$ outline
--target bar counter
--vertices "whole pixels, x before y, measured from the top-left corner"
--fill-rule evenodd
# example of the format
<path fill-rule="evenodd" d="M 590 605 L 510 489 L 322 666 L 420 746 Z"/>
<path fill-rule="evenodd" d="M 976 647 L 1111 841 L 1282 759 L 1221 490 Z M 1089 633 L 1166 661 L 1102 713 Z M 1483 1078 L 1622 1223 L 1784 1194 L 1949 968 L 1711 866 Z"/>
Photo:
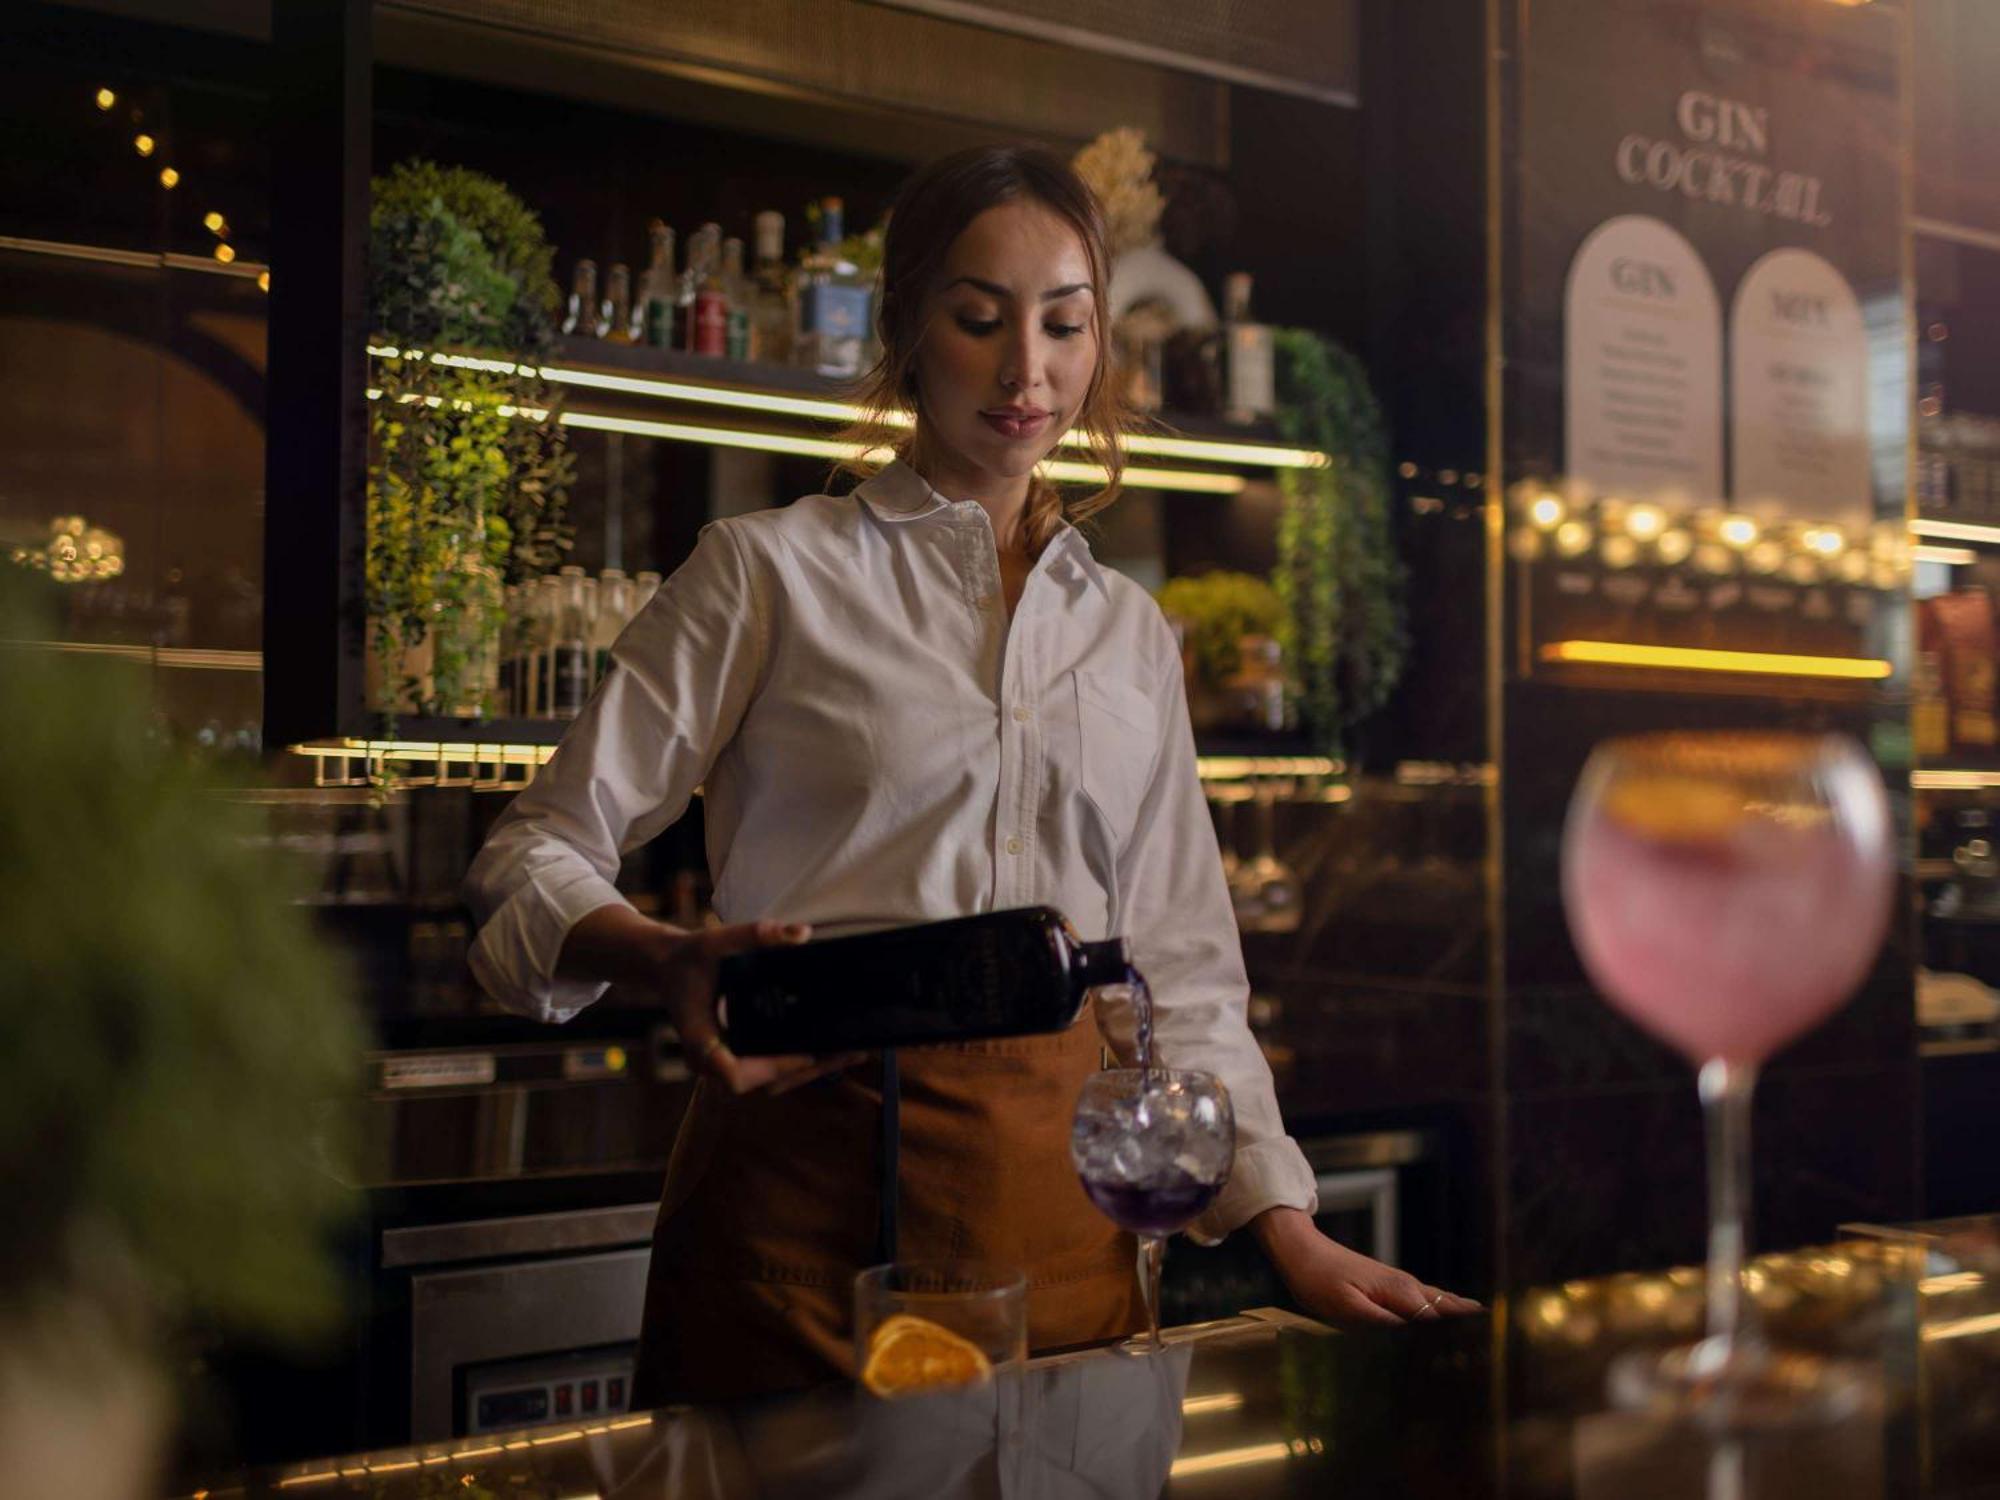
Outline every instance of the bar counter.
<path fill-rule="evenodd" d="M 1685 1341 L 1701 1327 L 1704 1283 L 1697 1269 L 1616 1276 L 1527 1291 L 1468 1319 L 1338 1333 L 1275 1309 L 1171 1331 L 1164 1354 L 1138 1358 L 1101 1348 L 1050 1356 L 974 1389 L 881 1402 L 844 1383 L 786 1398 L 583 1420 L 256 1472 L 207 1487 L 206 1500 L 272 1496 L 385 1500 L 463 1494 L 521 1500 L 702 1500 L 706 1497 L 1081 1497 L 1367 1495 L 1645 1500 L 1651 1496 L 1972 1497 L 2000 1493 L 2000 1220 L 1923 1233 L 1861 1232 L 1832 1246 L 1761 1258 L 1745 1276 L 1774 1341 L 1836 1357 L 1865 1374 L 1859 1404 L 1835 1420 L 1738 1440 L 1681 1419 L 1612 1411 L 1604 1394 L 1607 1368 L 1618 1354 Z"/>

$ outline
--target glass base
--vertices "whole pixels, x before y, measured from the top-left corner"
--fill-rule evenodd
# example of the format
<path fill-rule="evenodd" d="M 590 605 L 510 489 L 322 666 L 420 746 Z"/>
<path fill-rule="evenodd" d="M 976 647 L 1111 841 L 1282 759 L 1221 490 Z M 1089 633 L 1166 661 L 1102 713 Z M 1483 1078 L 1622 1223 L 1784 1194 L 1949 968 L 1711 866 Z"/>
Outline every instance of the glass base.
<path fill-rule="evenodd" d="M 1164 1339 L 1147 1332 L 1141 1332 L 1124 1339 L 1113 1346 L 1116 1353 L 1126 1356 L 1147 1356 L 1164 1352 L 1167 1346 Z"/>
<path fill-rule="evenodd" d="M 1840 1423 L 1879 1406 L 1879 1382 L 1864 1364 L 1757 1342 L 1708 1340 L 1663 1351 L 1633 1351 L 1612 1363 L 1607 1383 L 1609 1397 L 1616 1408 L 1690 1423 L 1715 1432 L 1744 1435 Z"/>

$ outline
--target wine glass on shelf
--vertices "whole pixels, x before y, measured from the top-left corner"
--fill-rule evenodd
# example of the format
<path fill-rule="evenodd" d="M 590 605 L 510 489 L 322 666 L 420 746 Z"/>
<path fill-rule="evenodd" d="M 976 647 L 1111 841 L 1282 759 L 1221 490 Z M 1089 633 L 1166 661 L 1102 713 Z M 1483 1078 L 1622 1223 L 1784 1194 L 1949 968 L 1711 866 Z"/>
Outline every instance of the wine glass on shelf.
<path fill-rule="evenodd" d="M 1627 1356 L 1612 1367 L 1611 1394 L 1623 1406 L 1667 1404 L 1725 1428 L 1748 1428 L 1850 1410 L 1862 1391 L 1856 1369 L 1769 1343 L 1742 1280 L 1749 1234 L 1749 1108 L 1759 1068 L 1774 1053 L 1825 1019 L 1844 1002 L 1870 968 L 1885 935 L 1896 863 L 1890 816 L 1879 773 L 1862 748 L 1845 736 L 1689 732 L 1608 741 L 1594 752 L 1572 797 L 1563 844 L 1562 883 L 1569 927 L 1587 971 L 1610 1004 L 1696 1064 L 1707 1138 L 1709 1221 L 1706 1338 L 1662 1355 Z"/>
<path fill-rule="evenodd" d="M 1303 915 L 1303 885 L 1296 871 L 1277 856 L 1276 845 L 1276 794 L 1271 777 L 1258 777 L 1253 780 L 1257 847 L 1255 855 L 1241 870 L 1238 879 L 1255 893 L 1256 919 L 1253 930 L 1272 933 L 1290 933 L 1298 930 Z"/>
<path fill-rule="evenodd" d="M 1220 1080 L 1207 1072 L 1155 1069 L 1110 1070 L 1091 1076 L 1080 1094 L 1073 1120 L 1070 1153 L 1087 1195 L 1102 1213 L 1139 1238 L 1139 1269 L 1149 1331 L 1124 1343 L 1126 1352 L 1149 1353 L 1164 1348 L 1160 1333 L 1160 1281 L 1166 1238 L 1186 1227 L 1212 1203 L 1228 1181 L 1235 1154 L 1235 1123 L 1229 1093 Z"/>

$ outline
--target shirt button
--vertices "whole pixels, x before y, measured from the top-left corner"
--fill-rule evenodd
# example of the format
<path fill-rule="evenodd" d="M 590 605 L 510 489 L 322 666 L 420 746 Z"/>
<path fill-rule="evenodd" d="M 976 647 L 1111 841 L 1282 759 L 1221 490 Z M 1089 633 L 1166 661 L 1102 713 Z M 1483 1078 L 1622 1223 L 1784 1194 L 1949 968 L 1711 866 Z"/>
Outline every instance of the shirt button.
<path fill-rule="evenodd" d="M 1018 722 L 1027 722 L 1032 716 L 1032 711 L 1027 707 L 1017 705 L 1012 712 L 1013 718 Z"/>
<path fill-rule="evenodd" d="M 1019 855 L 1022 850 L 1022 841 L 1017 837 L 1009 837 L 1006 841 L 1005 846 L 1006 852 L 1010 855 Z"/>

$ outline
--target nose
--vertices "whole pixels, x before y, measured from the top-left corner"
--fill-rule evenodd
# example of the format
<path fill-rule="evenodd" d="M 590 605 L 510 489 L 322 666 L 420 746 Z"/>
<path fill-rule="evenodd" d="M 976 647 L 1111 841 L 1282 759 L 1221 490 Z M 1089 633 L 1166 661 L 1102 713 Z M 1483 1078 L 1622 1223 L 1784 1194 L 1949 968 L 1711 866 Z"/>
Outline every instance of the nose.
<path fill-rule="evenodd" d="M 1046 359 L 1045 338 L 1037 322 L 1033 320 L 1023 320 L 1006 341 L 999 376 L 1001 385 L 1011 394 L 1021 394 L 1036 390 L 1043 384 Z"/>

